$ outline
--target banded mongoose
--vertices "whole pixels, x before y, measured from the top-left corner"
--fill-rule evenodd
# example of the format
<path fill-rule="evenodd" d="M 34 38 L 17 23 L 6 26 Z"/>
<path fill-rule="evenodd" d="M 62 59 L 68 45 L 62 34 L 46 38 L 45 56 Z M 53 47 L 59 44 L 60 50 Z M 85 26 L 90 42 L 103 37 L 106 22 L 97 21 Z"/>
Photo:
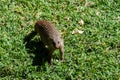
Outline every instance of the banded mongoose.
<path fill-rule="evenodd" d="M 35 27 L 35 32 L 39 34 L 41 39 L 41 40 L 47 49 L 48 49 L 49 53 L 49 63 L 52 64 L 52 58 L 53 52 L 57 49 L 59 49 L 62 62 L 64 59 L 64 43 L 61 35 L 59 31 L 58 33 L 58 31 L 51 22 L 44 20 L 40 20 L 36 22 Z"/>

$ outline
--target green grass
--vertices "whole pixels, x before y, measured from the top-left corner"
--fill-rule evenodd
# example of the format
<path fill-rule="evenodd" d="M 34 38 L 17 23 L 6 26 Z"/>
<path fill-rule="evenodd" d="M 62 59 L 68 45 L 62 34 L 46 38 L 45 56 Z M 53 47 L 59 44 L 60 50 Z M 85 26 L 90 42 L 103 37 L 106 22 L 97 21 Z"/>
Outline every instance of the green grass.
<path fill-rule="evenodd" d="M 24 79 L 29 80 L 39 80 L 37 79 L 44 80 L 66 80 L 97 79 L 108 80 L 106 79 L 115 80 L 120 80 L 120 0 L 1 0 L 0 3 L 0 79 L 5 80 L 20 80 Z M 38 45 L 28 44 L 33 48 L 26 48 L 26 43 L 23 43 L 23 40 L 27 34 L 34 30 L 34 26 L 35 22 L 40 19 L 51 21 L 62 34 L 64 39 L 65 47 L 65 62 L 63 63 L 59 61 L 59 52 L 55 50 L 54 57 L 54 61 L 52 66 L 49 66 L 47 62 L 41 65 L 32 65 L 36 57 L 35 50 Z M 73 29 L 79 29 L 85 32 L 82 34 L 72 34 Z M 39 38 L 36 36 L 31 42 L 37 43 Z M 80 19 L 84 21 L 84 25 L 80 25 L 79 23 Z M 39 64 L 39 60 L 37 64 Z"/>

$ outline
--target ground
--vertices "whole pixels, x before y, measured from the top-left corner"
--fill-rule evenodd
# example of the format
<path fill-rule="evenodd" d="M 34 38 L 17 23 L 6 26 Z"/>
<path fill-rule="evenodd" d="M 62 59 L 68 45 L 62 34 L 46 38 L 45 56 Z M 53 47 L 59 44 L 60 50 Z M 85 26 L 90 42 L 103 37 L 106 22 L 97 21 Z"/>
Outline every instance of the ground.
<path fill-rule="evenodd" d="M 101 79 L 120 80 L 120 0 L 1 0 L 0 3 L 0 79 L 5 80 L 13 79 L 18 80 L 26 79 L 27 80 L 39 80 L 37 79 L 44 80 L 66 80 L 97 79 Z M 24 42 L 24 38 L 32 31 L 34 30 L 34 25 L 37 20 L 47 20 L 51 21 L 60 32 L 64 38 L 65 50 L 65 62 L 59 62 L 59 51 L 55 50 L 53 60 L 53 65 L 51 66 L 43 59 L 47 54 L 40 55 L 44 52 L 40 41 L 40 37 L 37 35 L 31 39 L 29 43 Z"/>

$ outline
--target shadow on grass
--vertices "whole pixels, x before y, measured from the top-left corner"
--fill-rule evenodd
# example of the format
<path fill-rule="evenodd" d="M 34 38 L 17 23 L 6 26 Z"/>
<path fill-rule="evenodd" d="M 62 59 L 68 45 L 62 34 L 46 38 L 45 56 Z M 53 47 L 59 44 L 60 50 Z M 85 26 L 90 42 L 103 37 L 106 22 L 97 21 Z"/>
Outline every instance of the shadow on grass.
<path fill-rule="evenodd" d="M 30 40 L 34 35 L 32 31 L 31 33 L 24 38 L 24 42 L 26 42 L 25 48 L 26 47 L 28 53 L 32 53 L 36 56 L 34 58 L 33 56 L 33 61 L 32 65 L 35 66 L 39 66 L 44 65 L 45 62 L 48 61 L 48 51 L 45 47 L 43 43 L 39 40 L 38 39 Z"/>

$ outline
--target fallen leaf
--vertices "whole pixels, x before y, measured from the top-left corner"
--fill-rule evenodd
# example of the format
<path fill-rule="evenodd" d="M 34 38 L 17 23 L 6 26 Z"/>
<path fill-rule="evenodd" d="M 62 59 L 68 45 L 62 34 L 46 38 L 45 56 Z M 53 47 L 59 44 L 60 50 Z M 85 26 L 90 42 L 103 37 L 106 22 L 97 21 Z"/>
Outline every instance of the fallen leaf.
<path fill-rule="evenodd" d="M 86 7 L 90 7 L 96 4 L 93 2 L 89 2 L 86 0 L 85 5 Z"/>
<path fill-rule="evenodd" d="M 82 19 L 78 22 L 80 25 L 84 25 L 84 21 Z"/>
<path fill-rule="evenodd" d="M 72 32 L 72 34 L 83 34 L 84 31 L 76 29 L 75 28 Z"/>
<path fill-rule="evenodd" d="M 98 12 L 97 10 L 96 15 L 99 16 L 100 14 L 99 10 Z"/>

